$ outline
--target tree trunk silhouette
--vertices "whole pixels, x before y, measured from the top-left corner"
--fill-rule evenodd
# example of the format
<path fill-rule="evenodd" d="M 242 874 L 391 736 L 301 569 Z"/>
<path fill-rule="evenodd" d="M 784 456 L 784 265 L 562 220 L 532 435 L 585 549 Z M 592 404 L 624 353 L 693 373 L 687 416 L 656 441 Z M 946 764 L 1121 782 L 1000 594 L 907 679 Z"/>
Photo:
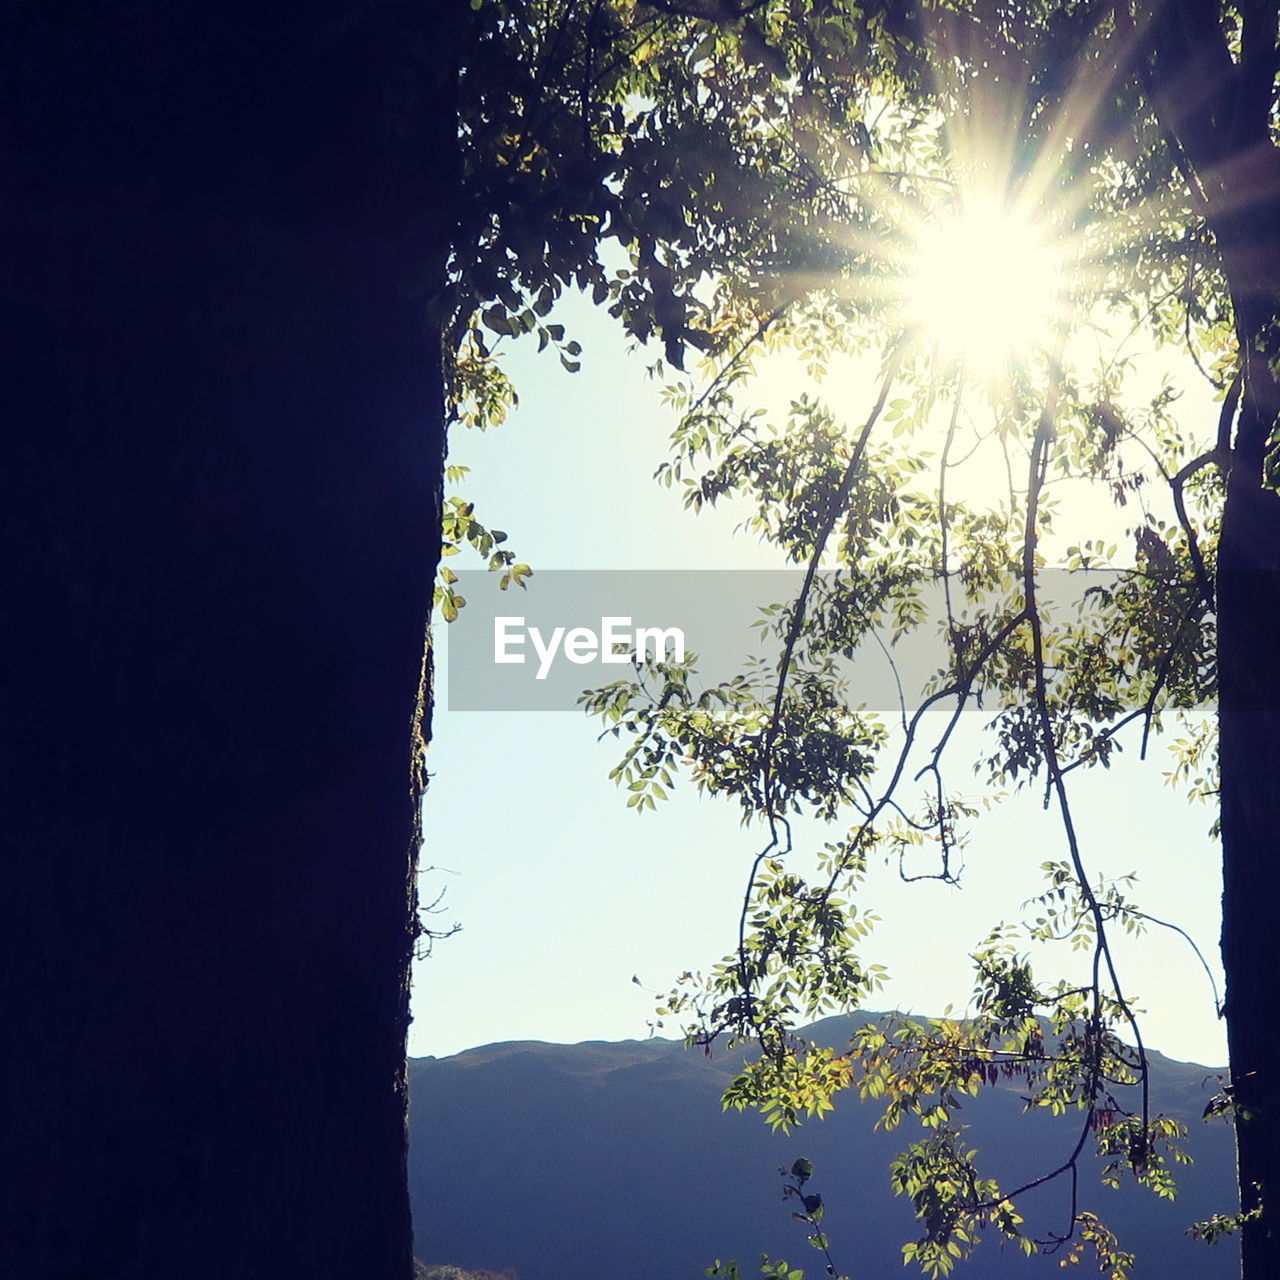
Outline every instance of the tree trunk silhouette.
<path fill-rule="evenodd" d="M 1280 826 L 1280 670 L 1274 658 L 1280 650 L 1280 497 L 1266 482 L 1268 442 L 1280 416 L 1280 392 L 1271 365 L 1277 354 L 1275 331 L 1280 283 L 1280 203 L 1275 197 L 1276 185 L 1268 197 L 1232 220 L 1233 243 L 1223 246 L 1231 275 L 1245 372 L 1218 552 L 1218 641 L 1223 903 L 1222 952 L 1226 981 L 1225 1009 L 1230 1055 L 1241 1203 L 1243 1210 L 1266 1209 L 1261 1218 L 1246 1220 L 1242 1232 L 1242 1273 L 1249 1278 L 1280 1275 L 1280 1020 L 1280 968 L 1276 954 L 1276 912 L 1280 897 L 1280 861 L 1276 851 Z M 1258 256 L 1272 259 L 1264 270 Z"/>
<path fill-rule="evenodd" d="M 439 337 L 425 300 L 441 283 L 457 173 L 449 17 L 457 5 L 309 3 L 13 4 L 0 34 L 3 128 L 4 474 L 0 507 L 6 556 L 2 793 L 4 1050 L 0 1274 L 34 1279 L 287 1277 L 408 1280 L 412 1248 L 405 1181 L 404 1042 L 414 925 L 411 736 L 438 531 L 443 432 Z"/>
<path fill-rule="evenodd" d="M 1263 1218 L 1246 1222 L 1242 1232 L 1243 1275 L 1252 1278 L 1280 1275 L 1280 1034 L 1280 968 L 1276 954 L 1276 916 L 1280 895 L 1280 684 L 1275 656 L 1280 649 L 1280 497 L 1261 485 L 1261 447 L 1276 419 L 1259 394 L 1243 405 L 1219 548 L 1218 594 L 1221 805 L 1224 880 L 1222 950 L 1226 981 L 1225 1015 L 1228 1033 L 1242 1209 L 1265 1206 Z"/>
<path fill-rule="evenodd" d="M 1242 1270 L 1252 1280 L 1280 1274 L 1280 1027 L 1280 965 L 1276 964 L 1275 912 L 1280 896 L 1280 864 L 1275 853 L 1280 811 L 1280 668 L 1273 659 L 1280 642 L 1280 499 L 1265 476 L 1269 440 L 1280 417 L 1280 392 L 1274 370 L 1280 309 L 1280 154 L 1270 136 L 1276 53 L 1276 6 L 1271 2 L 1246 7 L 1239 59 L 1228 53 L 1217 0 L 1175 0 L 1152 27 L 1153 57 L 1148 66 L 1161 122 L 1217 243 L 1231 293 L 1243 366 L 1242 393 L 1231 448 L 1217 566 L 1217 603 L 1223 906 L 1222 947 L 1241 1205 L 1246 1212 L 1265 1205 L 1265 1214 L 1246 1220 L 1242 1232 Z"/>

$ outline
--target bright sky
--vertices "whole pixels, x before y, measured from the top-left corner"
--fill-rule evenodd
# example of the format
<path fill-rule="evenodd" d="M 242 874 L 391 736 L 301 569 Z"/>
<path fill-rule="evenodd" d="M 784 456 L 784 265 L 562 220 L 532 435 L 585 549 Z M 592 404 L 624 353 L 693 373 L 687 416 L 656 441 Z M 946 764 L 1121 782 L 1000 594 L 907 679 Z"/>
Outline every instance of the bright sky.
<path fill-rule="evenodd" d="M 463 925 L 416 968 L 410 1054 L 444 1056 L 478 1044 L 521 1038 L 564 1042 L 644 1038 L 658 994 L 683 970 L 707 968 L 730 949 L 756 835 L 739 827 L 736 808 L 681 786 L 666 805 L 638 817 L 606 775 L 621 753 L 617 742 L 597 743 L 595 723 L 575 713 L 449 711 L 440 679 L 427 809 L 424 896 L 445 892 L 438 923 Z M 644 371 L 653 353 L 629 354 L 612 321 L 572 298 L 557 315 L 584 345 L 583 370 L 571 376 L 527 345 L 511 352 L 507 363 L 521 406 L 497 432 L 457 432 L 450 459 L 473 467 L 462 488 L 484 522 L 505 529 L 520 559 L 539 569 L 773 568 L 773 554 L 733 528 L 741 513 L 685 513 L 678 494 L 652 482 L 674 420 Z M 888 964 L 892 982 L 873 1004 L 930 1014 L 965 1006 L 972 983 L 966 957 L 995 923 L 1041 890 L 1039 863 L 1067 856 L 1056 815 L 1043 813 L 1039 796 L 1023 794 L 979 819 L 967 852 L 964 888 L 900 883 L 894 867 L 872 868 L 860 905 L 882 919 L 862 953 L 867 962 Z M 1072 776 L 1085 857 L 1096 873 L 1140 875 L 1134 896 L 1148 914 L 1179 925 L 1196 940 L 1217 976 L 1220 881 L 1215 848 L 1206 834 L 1213 814 L 1163 785 L 1168 754 L 1157 744 L 1142 765 L 1135 737 L 1112 770 Z M 1144 1008 L 1147 1043 L 1176 1058 L 1215 1064 L 1226 1061 L 1225 1037 L 1204 971 L 1188 944 L 1170 930 L 1156 929 L 1138 943 L 1118 939 L 1122 979 Z M 966 776 L 961 762 L 975 757 L 982 716 L 968 716 L 953 749 L 953 786 Z M 850 382 L 848 396 L 870 403 L 874 390 Z"/>

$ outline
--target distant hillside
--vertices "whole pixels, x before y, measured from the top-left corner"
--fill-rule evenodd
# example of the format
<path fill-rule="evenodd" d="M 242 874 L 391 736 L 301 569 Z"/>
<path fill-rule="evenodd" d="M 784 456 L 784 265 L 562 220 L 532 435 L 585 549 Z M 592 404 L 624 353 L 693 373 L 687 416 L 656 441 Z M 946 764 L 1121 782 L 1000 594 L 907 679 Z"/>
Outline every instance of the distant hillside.
<path fill-rule="evenodd" d="M 414 1269 L 414 1280 L 518 1280 L 514 1272 L 508 1271 L 501 1273 L 465 1269 L 450 1265 L 428 1265 L 419 1260 L 415 1260 Z"/>
<path fill-rule="evenodd" d="M 827 1225 L 839 1263 L 858 1278 L 903 1275 L 900 1245 L 917 1234 L 909 1206 L 888 1191 L 887 1161 L 910 1138 L 871 1130 L 875 1112 L 850 1100 L 832 1117 L 784 1136 L 771 1133 L 756 1114 L 722 1113 L 718 1100 L 738 1058 L 690 1052 L 674 1041 L 651 1040 L 566 1046 L 527 1042 L 489 1045 L 448 1058 L 411 1060 L 410 1184 L 419 1255 L 495 1271 L 514 1270 L 522 1280 L 696 1280 L 717 1256 L 753 1264 L 761 1252 L 784 1256 L 816 1278 L 823 1272 L 782 1197 L 778 1168 L 803 1155 L 816 1164 L 815 1185 L 828 1203 Z M 1231 1244 L 1209 1247 L 1185 1237 L 1189 1222 L 1232 1207 L 1234 1156 L 1230 1130 L 1199 1117 L 1218 1084 L 1212 1069 L 1154 1056 L 1152 1064 L 1153 1108 L 1187 1123 L 1195 1165 L 1179 1170 L 1180 1195 L 1172 1204 L 1133 1187 L 1113 1193 L 1082 1177 L 1082 1205 L 1094 1208 L 1140 1257 L 1135 1280 L 1229 1280 L 1239 1267 Z M 973 1145 L 992 1156 L 992 1171 L 1006 1180 L 1043 1170 L 1071 1149 L 1079 1119 L 1026 1115 L 1015 1091 L 997 1088 L 965 1104 Z M 994 1237 L 956 1275 L 961 1278 L 1042 1280 L 1061 1273 L 1057 1257 L 1025 1258 L 1002 1250 Z M 1024 1203 L 1029 1223 L 1041 1232 L 1064 1225 L 1064 1188 L 1050 1186 Z M 823 1043 L 845 1044 L 856 1023 L 844 1017 L 819 1023 L 807 1033 Z"/>

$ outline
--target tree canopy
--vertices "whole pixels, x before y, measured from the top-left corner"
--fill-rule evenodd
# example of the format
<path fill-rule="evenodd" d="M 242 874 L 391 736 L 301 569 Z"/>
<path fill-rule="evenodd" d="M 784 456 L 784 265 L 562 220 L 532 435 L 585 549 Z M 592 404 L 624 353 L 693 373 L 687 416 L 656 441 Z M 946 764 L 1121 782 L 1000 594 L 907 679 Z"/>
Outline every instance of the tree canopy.
<path fill-rule="evenodd" d="M 914 1200 L 924 1234 L 906 1250 L 931 1275 L 948 1271 L 989 1226 L 1034 1250 L 1016 1212 L 1020 1191 L 985 1178 L 952 1114 L 965 1093 L 1017 1079 L 1035 1107 L 1080 1112 L 1076 1149 L 1043 1175 L 1070 1187 L 1064 1228 L 1045 1248 L 1091 1247 L 1104 1270 L 1126 1274 L 1123 1244 L 1075 1199 L 1078 1156 L 1092 1143 L 1111 1159 L 1107 1171 L 1171 1195 L 1178 1131 L 1145 1104 L 1146 1050 L 1109 938 L 1148 923 L 1126 884 L 1098 881 L 1072 822 L 1071 776 L 1188 714 L 1174 772 L 1220 806 L 1231 1085 L 1223 1101 L 1239 1131 L 1241 1210 L 1198 1228 L 1207 1237 L 1242 1228 L 1246 1274 L 1268 1275 L 1278 1245 L 1266 1194 L 1277 1179 L 1275 994 L 1265 903 L 1274 900 L 1269 775 L 1280 753 L 1276 674 L 1266 659 L 1280 614 L 1275 578 L 1280 532 L 1269 451 L 1279 403 L 1273 366 L 1280 272 L 1275 100 L 1278 7 L 1265 3 L 888 3 L 660 1 L 548 5 L 531 24 L 500 4 L 482 5 L 484 55 L 520 68 L 509 98 L 476 92 L 464 134 L 491 188 L 475 258 L 459 257 L 457 287 L 498 301 L 459 309 L 457 391 L 475 421 L 491 420 L 507 398 L 484 335 L 536 330 L 572 364 L 577 352 L 543 316 L 566 284 L 589 288 L 640 340 L 658 336 L 678 427 L 661 478 L 697 507 L 744 495 L 756 508 L 749 527 L 806 570 L 803 593 L 775 611 L 775 666 L 704 689 L 689 668 L 663 664 L 597 693 L 587 706 L 630 743 L 616 773 L 642 810 L 687 766 L 700 788 L 734 797 L 757 832 L 736 950 L 704 985 L 673 990 L 668 1011 L 694 1015 L 694 1038 L 755 1037 L 763 1051 L 728 1096 L 788 1124 L 851 1087 L 924 1127 L 893 1169 L 895 1185 Z M 1044 863 L 1045 891 L 1023 921 L 999 923 L 976 951 L 972 1016 L 867 1030 L 845 1054 L 803 1046 L 789 1032 L 798 1017 L 860 1004 L 878 983 L 864 958 L 863 881 L 870 861 L 932 847 L 931 876 L 957 879 L 965 825 L 975 817 L 947 749 L 962 711 L 979 704 L 991 715 L 992 749 L 981 765 L 993 787 L 1038 785 L 1061 819 L 1062 850 Z M 890 719 L 850 700 L 842 664 L 864 645 L 938 625 L 938 671 L 923 699 Z M 848 394 L 797 396 L 785 421 L 752 409 L 750 380 L 762 357 L 786 349 L 820 375 L 855 352 L 870 373 L 860 406 Z M 1220 403 L 1216 417 L 1187 422 L 1170 387 L 1135 387 L 1123 343 L 1135 331 L 1195 362 Z M 1027 945 L 1060 937 L 1085 948 L 1085 979 L 1034 972 Z M 1092 491 L 1120 510 L 1115 539 L 1076 514 Z M 812 813 L 832 828 L 817 850 L 795 846 L 792 820 Z M 792 1172 L 819 1249 L 828 1245 L 801 1168 Z M 568 257 L 546 235 L 547 222 L 591 248 Z M 1132 1082 L 1145 1100 L 1131 1115 L 1114 1094 Z M 504 288 L 484 276 L 496 259 L 515 266 Z M 611 235 L 626 253 L 623 266 L 597 249 Z M 462 507 L 453 542 L 474 532 Z"/>

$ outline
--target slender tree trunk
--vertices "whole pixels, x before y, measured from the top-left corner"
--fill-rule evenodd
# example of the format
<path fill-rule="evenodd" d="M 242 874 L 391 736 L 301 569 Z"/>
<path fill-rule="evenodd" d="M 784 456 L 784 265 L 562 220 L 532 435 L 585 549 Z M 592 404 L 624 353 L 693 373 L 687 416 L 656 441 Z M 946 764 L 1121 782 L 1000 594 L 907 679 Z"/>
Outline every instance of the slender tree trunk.
<path fill-rule="evenodd" d="M 424 296 L 439 284 L 452 212 L 437 199 L 455 178 L 449 41 L 405 3 L 35 3 L 10 5 L 0 34 L 3 128 L 4 490 L 5 611 L 2 806 L 5 918 L 0 928 L 4 1032 L 0 1275 L 29 1278 L 406 1280 L 412 1253 L 404 1170 L 404 1041 L 413 932 L 411 728 L 437 536 L 443 427 L 439 335 L 427 325 Z"/>
<path fill-rule="evenodd" d="M 1277 957 L 1276 912 L 1280 897 L 1280 576 L 1280 502 L 1266 464 L 1272 435 L 1280 419 L 1280 392 L 1275 373 L 1280 296 L 1280 155 L 1269 136 L 1276 75 L 1277 6 L 1274 0 L 1254 0 L 1241 8 L 1243 27 L 1239 56 L 1229 54 L 1217 0 L 1172 0 L 1152 28 L 1153 59 L 1149 67 L 1159 115 L 1214 234 L 1232 296 L 1243 369 L 1242 396 L 1232 444 L 1218 553 L 1217 602 L 1223 903 L 1222 950 L 1242 1210 L 1265 1209 L 1247 1220 L 1242 1231 L 1242 1273 L 1251 1280 L 1269 1280 L 1280 1273 L 1280 966 Z"/>
<path fill-rule="evenodd" d="M 1262 448 L 1276 421 L 1276 386 L 1263 356 L 1254 352 L 1236 438 L 1219 547 L 1218 596 L 1221 804 L 1224 879 L 1222 953 L 1226 978 L 1226 1013 L 1236 1125 L 1241 1206 L 1246 1212 L 1263 1205 L 1263 1217 L 1246 1222 L 1242 1234 L 1243 1274 L 1253 1280 L 1280 1275 L 1280 999 L 1280 958 L 1277 954 L 1276 914 L 1280 896 L 1280 641 L 1280 496 L 1262 484 Z M 1258 328 L 1249 324 L 1244 333 L 1255 336 Z"/>
<path fill-rule="evenodd" d="M 1280 418 L 1280 391 L 1270 364 L 1277 354 L 1267 332 L 1274 326 L 1280 292 L 1264 293 L 1258 287 L 1272 271 L 1259 274 L 1253 259 L 1258 249 L 1280 259 L 1280 205 L 1272 198 L 1249 219 L 1231 217 L 1229 230 L 1244 233 L 1247 220 L 1256 233 L 1223 249 L 1233 287 L 1244 367 L 1243 392 L 1232 448 L 1218 552 L 1217 597 L 1220 797 L 1223 858 L 1223 915 L 1221 949 L 1226 981 L 1225 1005 L 1237 1139 L 1241 1209 L 1268 1208 L 1263 1218 L 1247 1220 L 1242 1233 L 1242 1273 L 1253 1280 L 1280 1275 L 1280 1020 L 1280 958 L 1277 954 L 1276 912 L 1280 897 L 1280 628 L 1280 497 L 1265 474 L 1268 442 Z"/>
<path fill-rule="evenodd" d="M 1218 555 L 1219 744 L 1224 887 L 1221 947 L 1226 981 L 1225 1007 L 1236 1129 L 1241 1210 L 1264 1209 L 1261 1217 L 1247 1219 L 1242 1230 L 1242 1273 L 1252 1280 L 1280 1275 L 1280 1018 L 1280 955 L 1277 951 L 1276 917 L 1280 896 L 1280 593 L 1280 498 L 1267 459 L 1280 414 L 1280 391 L 1273 368 L 1279 348 L 1275 327 L 1280 311 L 1280 183 L 1272 181 L 1263 198 L 1229 214 L 1218 234 L 1232 284 L 1243 367 L 1243 392 L 1233 444 Z M 1273 173 L 1280 179 L 1280 157 L 1272 153 Z"/>

